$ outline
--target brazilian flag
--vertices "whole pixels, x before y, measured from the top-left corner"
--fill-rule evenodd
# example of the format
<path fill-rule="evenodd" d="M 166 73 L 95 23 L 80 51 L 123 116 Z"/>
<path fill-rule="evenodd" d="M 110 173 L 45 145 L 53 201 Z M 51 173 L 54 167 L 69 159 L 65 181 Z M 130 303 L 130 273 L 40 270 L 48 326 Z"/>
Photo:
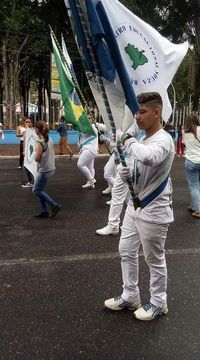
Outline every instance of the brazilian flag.
<path fill-rule="evenodd" d="M 87 117 L 87 115 L 80 101 L 79 97 L 72 79 L 72 76 L 69 70 L 65 60 L 59 49 L 56 42 L 55 36 L 51 30 L 51 36 L 56 65 L 58 70 L 60 85 L 61 95 L 63 103 L 65 115 L 66 122 L 72 124 L 74 129 L 81 132 L 86 134 L 95 135 L 94 131 Z M 70 68 L 70 64 L 69 65 Z"/>

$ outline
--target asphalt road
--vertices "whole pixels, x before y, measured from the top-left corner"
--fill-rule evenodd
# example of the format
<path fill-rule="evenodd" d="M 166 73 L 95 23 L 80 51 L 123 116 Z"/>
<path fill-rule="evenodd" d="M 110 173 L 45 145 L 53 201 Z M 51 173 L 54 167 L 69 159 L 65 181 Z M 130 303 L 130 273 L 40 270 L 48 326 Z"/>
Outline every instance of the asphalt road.
<path fill-rule="evenodd" d="M 108 208 L 105 204 L 107 198 L 100 193 L 106 186 L 103 179 L 103 167 L 107 158 L 97 158 L 96 163 L 96 176 L 97 182 L 95 190 L 82 190 L 81 185 L 85 183 L 76 166 L 76 159 L 70 161 L 65 158 L 56 160 L 57 170 L 55 175 L 49 180 L 48 191 L 64 206 L 55 219 L 35 219 L 33 215 L 39 212 L 39 202 L 29 189 L 21 188 L 21 182 L 24 175 L 16 169 L 18 164 L 16 159 L 6 160 L 0 158 L 0 282 L 1 286 L 0 297 L 0 360 L 159 360 L 195 360 L 200 358 L 200 266 L 199 262 L 200 252 L 200 220 L 192 218 L 186 209 L 190 201 L 183 170 L 184 160 L 180 158 L 175 159 L 172 174 L 174 189 L 174 199 L 175 221 L 170 227 L 167 241 L 168 283 L 168 300 L 169 314 L 150 322 L 141 322 L 135 319 L 130 311 L 113 313 L 103 308 L 104 299 L 121 293 L 121 275 L 120 262 L 117 251 L 119 236 L 100 237 L 95 234 L 96 229 L 106 225 Z M 140 260 L 140 285 L 143 301 L 148 300 L 148 271 L 141 253 Z"/>

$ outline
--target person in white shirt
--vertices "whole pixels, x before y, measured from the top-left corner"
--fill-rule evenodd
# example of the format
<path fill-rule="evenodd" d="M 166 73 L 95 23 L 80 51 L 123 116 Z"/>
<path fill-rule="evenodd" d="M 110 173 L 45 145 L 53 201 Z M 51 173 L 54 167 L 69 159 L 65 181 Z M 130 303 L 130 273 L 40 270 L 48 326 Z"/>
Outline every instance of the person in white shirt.
<path fill-rule="evenodd" d="M 0 139 L 4 140 L 3 126 L 3 125 L 0 121 Z"/>
<path fill-rule="evenodd" d="M 174 157 L 175 150 L 172 137 L 163 129 L 161 124 L 162 106 L 162 99 L 159 93 L 153 92 L 139 94 L 138 101 L 140 106 L 139 110 L 136 114 L 136 120 L 139 128 L 146 131 L 146 136 L 139 141 L 128 134 L 124 134 L 119 130 L 117 130 L 117 139 L 123 142 L 126 151 L 132 159 L 131 167 L 127 168 L 124 167 L 120 172 L 123 180 L 132 179 L 135 194 L 134 203 L 132 197 L 129 201 L 123 222 L 122 231 L 119 246 L 119 251 L 121 258 L 121 262 L 123 285 L 123 290 L 121 295 L 117 297 L 105 300 L 104 305 L 107 309 L 116 310 L 129 309 L 134 311 L 135 318 L 142 320 L 153 320 L 156 316 L 168 313 L 167 302 L 167 271 L 165 255 L 165 243 L 169 224 L 174 220 L 173 215 L 171 194 L 172 192 L 171 180 L 169 175 Z M 150 300 L 141 307 L 140 293 L 138 285 L 139 277 L 138 252 L 141 245 L 143 249 L 145 260 L 149 268 L 150 274 Z"/>
<path fill-rule="evenodd" d="M 27 182 L 26 183 L 22 183 L 22 188 L 32 188 L 34 183 L 34 177 L 32 173 L 26 166 L 26 165 L 29 161 L 28 157 L 29 149 L 28 151 L 29 146 L 28 145 L 30 138 L 30 137 L 34 136 L 32 137 L 36 136 L 35 130 L 33 125 L 33 121 L 31 117 L 27 117 L 25 120 L 25 130 L 23 134 L 23 151 L 24 169 L 26 174 L 27 180 Z M 32 134 L 32 135 L 29 134 L 33 133 Z"/>
<path fill-rule="evenodd" d="M 114 182 L 116 175 L 116 169 L 114 151 L 110 144 L 111 141 L 109 136 L 106 136 L 106 133 L 108 133 L 107 129 L 105 124 L 96 122 L 95 125 L 98 130 L 98 133 L 100 133 L 99 140 L 101 140 L 102 144 L 104 143 L 106 146 L 109 152 L 110 156 L 105 166 L 104 167 L 104 178 L 108 185 L 105 190 L 102 191 L 103 196 L 104 195 L 108 195 L 111 193 Z"/>
<path fill-rule="evenodd" d="M 19 164 L 18 169 L 22 169 L 24 160 L 24 156 L 23 151 L 24 147 L 23 142 L 24 144 L 24 134 L 26 129 L 25 126 L 25 122 L 26 118 L 22 119 L 21 119 L 18 126 L 17 127 L 16 132 L 16 136 L 20 138 L 20 151 Z"/>
<path fill-rule="evenodd" d="M 191 205 L 187 209 L 192 212 L 192 217 L 200 219 L 200 121 L 199 117 L 195 114 L 189 114 L 185 121 L 184 127 L 185 129 L 183 139 L 183 141 L 186 147 L 186 151 L 185 155 L 186 159 L 185 164 L 185 172 L 191 196 Z"/>
<path fill-rule="evenodd" d="M 108 221 L 107 225 L 102 228 L 96 230 L 96 234 L 104 236 L 109 235 L 116 235 L 119 233 L 120 217 L 123 208 L 124 202 L 128 200 L 130 195 L 128 186 L 127 182 L 123 181 L 119 172 L 118 170 L 117 174 L 114 180 L 114 183 L 112 189 L 112 197 L 110 205 L 110 208 L 108 216 Z M 136 138 L 139 134 L 139 128 L 134 118 L 133 123 L 127 131 L 127 133 Z M 125 153 L 126 158 L 126 162 L 128 166 L 131 160 L 127 153 L 126 155 Z M 121 164 L 117 166 L 117 170 L 121 169 L 120 168 Z M 111 158 L 114 163 L 114 153 Z"/>
<path fill-rule="evenodd" d="M 84 189 L 94 189 L 96 181 L 95 176 L 94 160 L 98 153 L 98 135 L 97 137 L 98 131 L 93 123 L 92 125 L 95 135 L 85 134 L 82 133 L 80 139 L 80 155 L 77 164 L 78 169 L 80 170 L 85 177 L 87 181 L 86 184 L 82 185 L 83 190 Z"/>

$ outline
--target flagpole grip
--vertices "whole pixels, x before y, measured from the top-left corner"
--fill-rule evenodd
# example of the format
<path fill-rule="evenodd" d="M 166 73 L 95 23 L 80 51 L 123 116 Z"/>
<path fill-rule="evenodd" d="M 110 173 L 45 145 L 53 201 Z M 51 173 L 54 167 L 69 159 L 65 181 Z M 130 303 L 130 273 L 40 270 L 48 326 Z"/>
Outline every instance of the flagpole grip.
<path fill-rule="evenodd" d="M 131 178 L 128 178 L 127 181 L 129 189 L 134 206 L 135 210 L 140 206 L 138 205 L 140 205 L 138 200 L 139 200 L 135 195 L 134 189 L 133 188 L 133 184 Z M 121 162 L 124 167 L 127 167 L 127 165 L 124 155 L 121 142 L 118 142 L 117 144 L 117 148 L 120 158 Z"/>

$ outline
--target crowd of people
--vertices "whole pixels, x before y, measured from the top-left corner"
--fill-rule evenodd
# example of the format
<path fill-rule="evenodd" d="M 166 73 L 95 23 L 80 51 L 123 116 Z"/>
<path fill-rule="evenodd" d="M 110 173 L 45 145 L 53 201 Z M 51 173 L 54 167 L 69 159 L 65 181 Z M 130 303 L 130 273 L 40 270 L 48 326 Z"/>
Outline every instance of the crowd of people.
<path fill-rule="evenodd" d="M 122 279 L 122 293 L 117 296 L 105 300 L 104 306 L 109 309 L 115 311 L 126 309 L 132 310 L 137 319 L 147 321 L 168 312 L 167 301 L 167 269 L 165 255 L 165 244 L 170 223 L 174 221 L 172 202 L 172 187 L 170 173 L 175 153 L 174 139 L 175 133 L 171 122 L 162 127 L 162 99 L 158 92 L 141 93 L 138 97 L 139 109 L 132 121 L 131 127 L 124 133 L 118 128 L 116 134 L 116 143 L 112 143 L 112 150 L 110 147 L 110 156 L 104 168 L 104 176 L 107 186 L 103 194 L 111 194 L 110 209 L 106 226 L 95 231 L 99 235 L 115 235 L 119 234 L 120 217 L 124 203 L 127 204 L 122 226 L 119 244 L 119 251 L 121 259 Z M 61 209 L 61 205 L 46 193 L 44 189 L 49 177 L 55 173 L 55 164 L 54 147 L 47 125 L 42 121 L 38 121 L 35 126 L 37 135 L 34 159 L 38 166 L 38 171 L 34 178 L 30 171 L 26 169 L 29 186 L 33 188 L 33 193 L 40 199 L 41 211 L 36 218 L 49 218 L 49 209 L 53 218 Z M 185 119 L 184 130 L 181 126 L 178 131 L 177 156 L 185 155 L 185 173 L 191 195 L 191 203 L 188 208 L 194 218 L 200 219 L 200 121 L 198 115 L 191 114 Z M 107 131 L 104 124 L 92 123 L 94 135 L 81 134 L 79 143 L 80 149 L 77 166 L 87 182 L 81 187 L 85 189 L 94 189 L 96 183 L 94 162 L 98 152 L 98 132 Z M 138 252 L 141 245 L 149 269 L 150 279 L 149 287 L 150 291 L 150 300 L 146 303 L 141 303 L 139 283 Z M 20 138 L 20 157 L 19 168 L 22 168 L 26 138 L 26 130 L 34 125 L 28 118 L 18 126 L 17 134 Z M 71 159 L 73 155 L 71 148 L 66 144 L 68 138 L 63 117 L 57 131 L 60 133 L 60 153 L 69 152 Z M 123 150 L 126 154 L 126 168 L 118 163 L 118 158 L 115 154 L 118 141 L 123 144 Z M 130 182 L 133 188 L 130 194 Z M 140 136 L 142 130 L 145 136 Z"/>

